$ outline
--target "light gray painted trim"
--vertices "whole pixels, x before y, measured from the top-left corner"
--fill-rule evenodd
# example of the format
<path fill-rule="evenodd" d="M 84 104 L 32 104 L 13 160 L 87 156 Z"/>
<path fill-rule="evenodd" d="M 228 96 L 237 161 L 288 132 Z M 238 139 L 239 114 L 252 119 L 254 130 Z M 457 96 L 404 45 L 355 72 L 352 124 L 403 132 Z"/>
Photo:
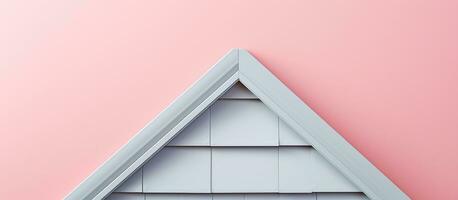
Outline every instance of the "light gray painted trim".
<path fill-rule="evenodd" d="M 295 131 L 305 139 L 332 164 L 337 168 L 369 197 L 374 200 L 406 200 L 410 198 L 406 195 L 325 122 L 261 64 L 245 50 L 233 49 L 227 54 L 198 81 L 193 86 L 187 90 L 153 120 L 108 160 L 69 194 L 65 199 L 71 200 L 92 199 L 102 199 L 109 195 L 112 191 L 129 177 L 133 172 L 144 164 L 181 130 L 215 101 L 220 96 L 239 80 L 246 86 Z"/>
<path fill-rule="evenodd" d="M 127 179 L 133 172 L 144 164 L 194 118 L 209 106 L 238 80 L 238 49 L 233 49 L 221 59 L 202 77 L 173 102 L 154 119 L 135 135 L 132 139 L 96 170 L 71 192 L 65 199 L 70 200 L 76 200 L 103 199 L 119 185 Z"/>
<path fill-rule="evenodd" d="M 366 194 L 371 200 L 402 200 L 410 198 L 405 194 L 393 183 L 365 158 L 351 145 L 290 90 L 251 55 L 246 50 L 239 50 L 239 71 L 240 81 L 265 103 L 270 108 L 275 112 L 300 135 L 307 141 L 325 158 L 338 169 L 350 180 Z"/>

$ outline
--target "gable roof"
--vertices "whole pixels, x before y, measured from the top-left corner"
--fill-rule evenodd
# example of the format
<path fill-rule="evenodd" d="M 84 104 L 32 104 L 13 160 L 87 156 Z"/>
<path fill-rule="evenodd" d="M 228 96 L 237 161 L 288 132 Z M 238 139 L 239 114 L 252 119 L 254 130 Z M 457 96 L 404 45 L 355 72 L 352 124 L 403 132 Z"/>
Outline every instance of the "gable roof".
<path fill-rule="evenodd" d="M 103 199 L 159 151 L 188 124 L 222 95 L 239 80 L 287 124 L 313 146 L 316 150 L 372 200 L 400 200 L 411 199 L 386 177 L 311 109 L 303 102 L 249 53 L 245 50 L 239 49 L 233 49 L 222 58 L 202 77 L 188 89 L 154 119 L 150 122 L 125 145 L 70 193 L 65 199 L 71 200 L 92 199 Z"/>

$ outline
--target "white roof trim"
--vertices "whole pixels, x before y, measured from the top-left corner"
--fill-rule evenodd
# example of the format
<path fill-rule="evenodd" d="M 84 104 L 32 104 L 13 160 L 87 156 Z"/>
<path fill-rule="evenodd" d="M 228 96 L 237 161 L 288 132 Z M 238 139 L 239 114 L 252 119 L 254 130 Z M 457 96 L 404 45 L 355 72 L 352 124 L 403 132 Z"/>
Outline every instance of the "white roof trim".
<path fill-rule="evenodd" d="M 241 49 L 233 49 L 221 59 L 202 77 L 138 133 L 125 145 L 70 193 L 65 199 L 71 200 L 92 199 L 103 199 L 145 163 L 180 131 L 238 81 L 240 81 L 274 112 L 315 148 L 324 157 L 339 170 L 363 192 L 372 200 L 404 200 L 411 199 L 386 177 L 311 109 L 305 104 L 279 80 L 273 75 L 248 52 Z"/>

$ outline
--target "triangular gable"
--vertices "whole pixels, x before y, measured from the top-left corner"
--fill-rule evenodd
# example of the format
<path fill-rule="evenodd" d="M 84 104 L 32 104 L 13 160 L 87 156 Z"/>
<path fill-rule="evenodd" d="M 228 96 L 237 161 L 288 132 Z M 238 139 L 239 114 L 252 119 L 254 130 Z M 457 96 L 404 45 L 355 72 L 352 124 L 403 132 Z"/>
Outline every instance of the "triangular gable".
<path fill-rule="evenodd" d="M 139 169 L 112 193 L 106 200 L 125 199 L 130 199 L 134 196 L 143 197 L 148 200 L 164 199 L 183 200 L 199 199 L 252 200 L 261 198 L 267 200 L 313 200 L 327 200 L 326 193 L 331 193 L 341 200 L 367 200 L 360 190 L 356 187 L 333 166 L 322 157 L 312 146 L 293 130 L 242 84 L 238 82 L 185 128 L 151 159 Z"/>
<path fill-rule="evenodd" d="M 102 199 L 108 195 L 167 144 L 171 139 L 238 81 L 242 83 L 251 91 L 286 124 L 314 147 L 324 158 L 338 169 L 349 180 L 371 199 L 384 199 L 388 200 L 397 199 L 410 199 L 333 129 L 307 106 L 252 56 L 245 50 L 233 49 L 214 66 L 197 82 L 170 105 L 98 169 L 65 198 L 68 199 Z"/>

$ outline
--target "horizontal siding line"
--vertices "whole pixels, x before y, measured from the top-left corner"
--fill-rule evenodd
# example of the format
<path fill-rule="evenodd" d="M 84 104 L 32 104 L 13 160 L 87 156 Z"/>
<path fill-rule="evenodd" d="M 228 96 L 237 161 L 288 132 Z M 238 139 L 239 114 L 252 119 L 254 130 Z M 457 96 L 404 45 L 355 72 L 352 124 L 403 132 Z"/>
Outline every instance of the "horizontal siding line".
<path fill-rule="evenodd" d="M 203 195 L 212 194 L 223 195 L 225 194 L 232 195 L 257 194 L 299 194 L 297 195 L 304 194 L 362 194 L 362 192 L 312 192 L 308 193 L 306 192 L 300 193 L 296 192 L 292 193 L 279 192 L 275 193 L 276 192 L 266 192 L 264 193 L 260 192 L 236 193 L 220 192 L 222 193 L 217 192 L 205 193 L 191 193 L 187 192 L 173 193 L 166 193 L 162 192 L 162 193 L 142 192 L 112 192 L 112 194 L 131 194 L 136 195 L 140 194 L 151 195 L 182 195 L 180 194 L 189 195 Z"/>
<path fill-rule="evenodd" d="M 269 146 L 265 145 L 259 146 L 251 145 L 253 146 L 239 146 L 235 145 L 225 146 L 217 145 L 219 146 L 211 145 L 169 145 L 165 146 L 165 148 L 169 147 L 184 148 L 265 148 L 284 147 L 301 147 L 312 148 L 314 147 L 308 144 L 294 144 L 290 145 L 286 144 L 287 145 L 275 145 Z"/>
<path fill-rule="evenodd" d="M 226 97 L 220 97 L 217 101 L 231 100 L 236 101 L 262 101 L 258 98 L 242 98 Z"/>

